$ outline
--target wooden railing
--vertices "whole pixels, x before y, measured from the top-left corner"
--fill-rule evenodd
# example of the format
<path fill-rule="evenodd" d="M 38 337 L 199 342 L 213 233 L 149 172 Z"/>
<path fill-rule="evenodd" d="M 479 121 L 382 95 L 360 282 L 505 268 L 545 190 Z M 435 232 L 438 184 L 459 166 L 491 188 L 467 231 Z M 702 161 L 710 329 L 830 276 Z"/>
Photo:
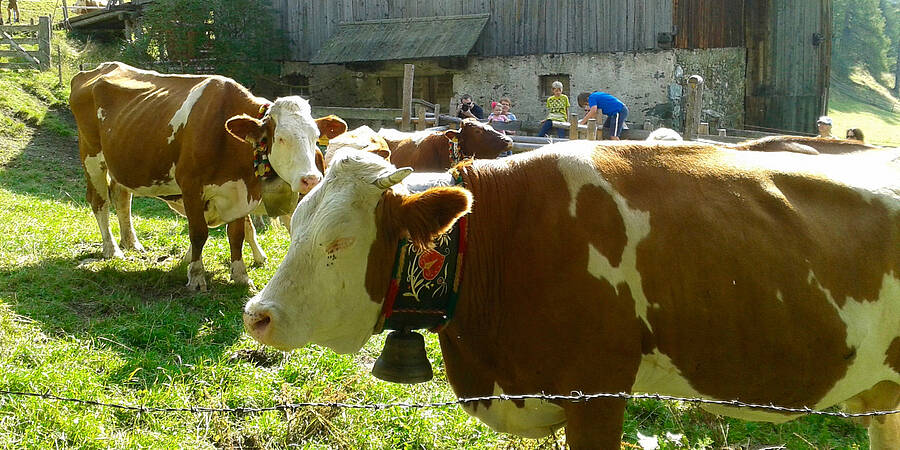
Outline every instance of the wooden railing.
<path fill-rule="evenodd" d="M 40 16 L 36 25 L 33 19 L 31 25 L 0 25 L 0 68 L 15 69 L 28 69 L 49 70 L 51 63 L 50 36 L 50 18 L 46 16 Z"/>

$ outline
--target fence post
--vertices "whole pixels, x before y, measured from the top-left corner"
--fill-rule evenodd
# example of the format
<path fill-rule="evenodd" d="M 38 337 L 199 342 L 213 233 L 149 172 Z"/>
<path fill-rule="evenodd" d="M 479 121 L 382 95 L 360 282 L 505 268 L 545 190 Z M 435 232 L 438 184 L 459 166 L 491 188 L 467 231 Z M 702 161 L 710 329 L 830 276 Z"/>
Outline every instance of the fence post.
<path fill-rule="evenodd" d="M 417 131 L 425 130 L 426 126 L 426 117 L 425 106 L 417 103 L 416 108 L 416 116 L 417 118 L 415 127 Z"/>
<path fill-rule="evenodd" d="M 587 140 L 597 140 L 597 132 L 598 122 L 596 118 L 589 118 L 587 124 Z"/>
<path fill-rule="evenodd" d="M 58 76 L 60 87 L 63 83 L 62 74 L 62 69 L 61 62 L 62 62 L 60 46 L 58 44 L 57 49 L 57 56 Z"/>
<path fill-rule="evenodd" d="M 410 121 L 411 115 L 411 106 L 414 75 L 414 64 L 404 64 L 404 72 L 402 98 L 402 109 L 400 129 L 406 132 L 411 131 Z"/>
<path fill-rule="evenodd" d="M 440 105 L 435 103 L 434 108 L 434 118 L 435 122 L 434 125 L 435 127 L 440 126 Z"/>
<path fill-rule="evenodd" d="M 685 111 L 685 122 L 684 137 L 687 141 L 696 139 L 698 135 L 702 103 L 702 99 L 703 85 L 704 81 L 702 77 L 698 75 L 692 75 L 688 80 L 688 92 Z"/>
<path fill-rule="evenodd" d="M 64 22 L 66 29 L 69 29 L 69 20 L 67 2 L 66 0 L 62 0 L 62 10 Z"/>
<path fill-rule="evenodd" d="M 38 23 L 38 46 L 39 44 L 38 58 L 41 70 L 49 70 L 51 67 L 51 48 L 50 44 L 51 38 L 51 31 L 50 16 L 40 16 Z"/>
<path fill-rule="evenodd" d="M 569 121 L 569 139 L 574 140 L 578 139 L 578 113 L 571 113 Z"/>

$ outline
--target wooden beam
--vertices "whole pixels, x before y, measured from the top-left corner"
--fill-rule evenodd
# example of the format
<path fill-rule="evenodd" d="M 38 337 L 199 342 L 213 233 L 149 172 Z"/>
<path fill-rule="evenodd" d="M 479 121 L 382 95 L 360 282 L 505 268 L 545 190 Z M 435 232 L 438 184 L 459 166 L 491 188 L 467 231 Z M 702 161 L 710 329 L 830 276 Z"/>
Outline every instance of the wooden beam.
<path fill-rule="evenodd" d="M 414 70 L 415 66 L 412 64 L 404 64 L 404 72 L 401 110 L 402 108 L 400 130 L 403 131 L 411 131 L 410 121 L 413 91 Z"/>

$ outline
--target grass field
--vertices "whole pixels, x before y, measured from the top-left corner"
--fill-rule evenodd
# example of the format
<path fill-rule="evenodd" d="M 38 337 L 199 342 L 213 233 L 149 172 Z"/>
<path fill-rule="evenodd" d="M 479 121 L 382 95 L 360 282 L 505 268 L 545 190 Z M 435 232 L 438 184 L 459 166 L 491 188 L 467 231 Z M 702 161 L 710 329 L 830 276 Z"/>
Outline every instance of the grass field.
<path fill-rule="evenodd" d="M 443 373 L 441 355 L 434 335 L 427 335 L 428 355 L 436 372 L 434 381 L 409 387 L 378 381 L 368 373 L 385 337 L 376 335 L 360 354 L 346 357 L 315 346 L 282 354 L 262 347 L 243 333 L 240 315 L 243 304 L 254 292 L 228 282 L 228 245 L 221 229 L 213 230 L 204 252 L 204 264 L 210 274 L 210 292 L 199 294 L 185 292 L 186 268 L 180 258 L 188 246 L 186 223 L 156 199 L 135 200 L 136 232 L 148 251 L 127 253 L 123 260 L 101 260 L 100 233 L 84 197 L 84 180 L 78 160 L 74 124 L 66 106 L 67 85 L 57 86 L 54 74 L 0 72 L 0 257 L 0 390 L 42 393 L 117 404 L 180 408 L 266 407 L 284 403 L 341 401 L 350 403 L 429 402 L 455 399 Z M 377 411 L 305 407 L 287 412 L 243 413 L 146 413 L 0 393 L 0 448 L 516 448 L 558 448 L 564 445 L 564 433 L 540 440 L 521 439 L 494 432 L 456 407 L 420 409 L 395 408 Z M 629 402 L 623 448 L 634 448 L 639 435 L 683 434 L 679 448 L 756 448 L 780 445 L 790 449 L 867 448 L 865 430 L 851 423 L 833 418 L 807 417 L 782 425 L 744 422 L 710 415 L 689 404 L 645 400 Z M 267 266 L 248 268 L 256 287 L 264 285 L 285 253 L 289 240 L 282 227 L 260 234 L 260 243 L 271 258 Z M 65 49 L 67 79 L 79 60 L 96 60 L 98 52 L 57 33 L 53 40 Z M 677 448 L 670 441 L 661 448 Z"/>
<path fill-rule="evenodd" d="M 845 136 L 847 128 L 861 128 L 865 134 L 867 143 L 888 146 L 900 146 L 900 108 L 893 112 L 880 108 L 859 100 L 860 97 L 878 98 L 887 103 L 900 103 L 889 93 L 888 89 L 881 85 L 868 73 L 857 71 L 848 80 L 853 89 L 850 93 L 862 94 L 853 96 L 841 90 L 832 89 L 829 101 L 829 114 L 834 120 L 833 133 L 839 137 Z"/>

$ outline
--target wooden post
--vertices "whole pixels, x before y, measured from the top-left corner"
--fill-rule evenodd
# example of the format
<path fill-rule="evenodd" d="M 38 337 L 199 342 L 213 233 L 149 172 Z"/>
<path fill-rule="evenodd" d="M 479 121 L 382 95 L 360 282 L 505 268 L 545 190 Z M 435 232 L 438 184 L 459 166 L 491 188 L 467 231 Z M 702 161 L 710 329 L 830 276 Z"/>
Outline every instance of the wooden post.
<path fill-rule="evenodd" d="M 57 49 L 57 58 L 58 74 L 59 84 L 61 85 L 63 84 L 62 73 L 61 60 L 62 62 L 60 46 L 58 44 Z"/>
<path fill-rule="evenodd" d="M 692 75 L 688 80 L 688 92 L 685 110 L 685 122 L 684 137 L 687 141 L 696 139 L 698 135 L 702 104 L 703 78 L 698 75 Z"/>
<path fill-rule="evenodd" d="M 411 114 L 411 106 L 414 75 L 414 64 L 404 64 L 404 72 L 402 96 L 402 102 L 401 106 L 402 110 L 400 127 L 401 131 L 411 131 L 411 126 L 410 122 Z"/>
<path fill-rule="evenodd" d="M 597 132 L 598 122 L 596 118 L 589 118 L 587 124 L 587 140 L 597 140 Z"/>
<path fill-rule="evenodd" d="M 415 129 L 418 131 L 424 130 L 426 127 L 426 114 L 424 105 L 418 104 L 416 106 L 416 117 L 417 117 Z"/>
<path fill-rule="evenodd" d="M 435 103 L 434 108 L 434 118 L 435 122 L 434 125 L 435 127 L 440 126 L 440 105 Z"/>
<path fill-rule="evenodd" d="M 705 122 L 700 122 L 698 130 L 698 134 L 701 135 L 708 135 L 710 134 L 710 130 L 709 123 Z"/>
<path fill-rule="evenodd" d="M 67 29 L 69 28 L 69 22 L 68 9 L 66 0 L 62 0 L 62 9 L 64 24 Z"/>
<path fill-rule="evenodd" d="M 38 34 L 37 32 L 39 49 L 38 54 L 38 59 L 40 63 L 41 70 L 49 70 L 51 67 L 51 25 L 49 16 L 39 16 Z"/>
<path fill-rule="evenodd" d="M 569 126 L 570 124 L 569 131 L 569 139 L 574 140 L 578 139 L 578 113 L 570 113 Z"/>

